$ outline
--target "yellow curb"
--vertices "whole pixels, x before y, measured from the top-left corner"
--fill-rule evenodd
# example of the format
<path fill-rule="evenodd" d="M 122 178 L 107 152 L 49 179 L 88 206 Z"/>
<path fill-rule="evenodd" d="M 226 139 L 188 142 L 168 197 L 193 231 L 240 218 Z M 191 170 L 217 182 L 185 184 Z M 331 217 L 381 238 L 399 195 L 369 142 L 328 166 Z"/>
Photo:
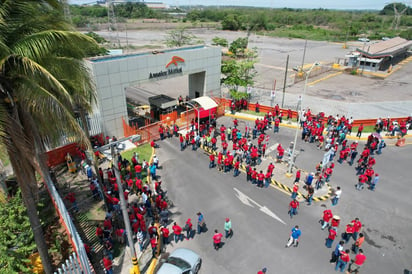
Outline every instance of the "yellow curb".
<path fill-rule="evenodd" d="M 153 274 L 155 269 L 157 265 L 158 260 L 155 258 L 153 258 L 147 271 L 148 274 Z"/>

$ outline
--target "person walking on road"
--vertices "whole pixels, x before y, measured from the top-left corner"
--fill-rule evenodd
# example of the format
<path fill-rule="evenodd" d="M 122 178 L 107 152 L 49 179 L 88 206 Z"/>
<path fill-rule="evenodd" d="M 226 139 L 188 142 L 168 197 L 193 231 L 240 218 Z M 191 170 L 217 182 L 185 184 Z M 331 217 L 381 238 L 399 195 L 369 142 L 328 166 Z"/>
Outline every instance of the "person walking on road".
<path fill-rule="evenodd" d="M 332 229 L 330 229 L 329 232 L 328 236 L 326 240 L 325 245 L 327 248 L 331 248 L 334 240 L 335 239 L 337 234 L 336 230 Z"/>
<path fill-rule="evenodd" d="M 346 225 L 346 227 L 345 231 L 342 236 L 342 239 L 346 242 L 344 243 L 348 243 L 350 239 L 353 235 L 354 229 L 353 223 L 350 223 Z"/>
<path fill-rule="evenodd" d="M 377 173 L 375 173 L 374 179 L 371 181 L 369 189 L 372 191 L 374 191 L 377 183 L 378 183 L 379 179 L 379 174 Z"/>
<path fill-rule="evenodd" d="M 352 264 L 351 263 L 348 269 L 348 272 L 351 273 L 359 273 L 360 268 L 361 268 L 366 260 L 366 256 L 363 254 L 363 250 L 361 249 L 359 249 L 359 253 L 356 255 L 355 259 Z"/>
<path fill-rule="evenodd" d="M 189 240 L 192 236 L 192 229 L 193 225 L 190 218 L 188 218 L 185 224 L 185 227 L 184 228 L 186 232 L 186 239 Z"/>
<path fill-rule="evenodd" d="M 340 187 L 341 186 L 337 186 L 337 188 L 334 195 L 332 199 L 332 204 L 333 206 L 337 205 L 342 193 L 342 191 Z"/>
<path fill-rule="evenodd" d="M 291 201 L 289 205 L 289 213 L 291 219 L 294 216 L 292 215 L 296 215 L 298 214 L 299 202 L 295 199 Z"/>
<path fill-rule="evenodd" d="M 356 217 L 355 219 L 350 222 L 353 224 L 354 230 L 352 235 L 354 240 L 356 241 L 358 237 L 358 235 L 362 227 L 362 223 L 358 220 L 360 219 Z"/>
<path fill-rule="evenodd" d="M 225 232 L 225 236 L 226 240 L 227 238 L 231 238 L 232 236 L 232 226 L 231 221 L 228 217 L 227 219 L 226 217 L 224 227 Z"/>
<path fill-rule="evenodd" d="M 257 274 L 265 274 L 267 272 L 267 268 L 265 266 L 263 269 L 257 272 Z"/>
<path fill-rule="evenodd" d="M 288 241 L 286 245 L 284 246 L 287 248 L 294 244 L 294 247 L 297 247 L 298 245 L 301 234 L 301 230 L 300 230 L 298 225 L 297 225 L 291 229 L 291 233 Z"/>
<path fill-rule="evenodd" d="M 299 184 L 298 182 L 295 182 L 293 186 L 291 197 L 293 199 L 294 199 L 298 196 Z"/>
<path fill-rule="evenodd" d="M 332 256 L 330 260 L 330 263 L 336 263 L 339 257 L 341 251 L 343 251 L 343 249 L 344 241 L 340 241 L 336 246 L 334 252 L 332 252 Z"/>
<path fill-rule="evenodd" d="M 346 251 L 341 251 L 337 262 L 335 267 L 335 271 L 341 270 L 340 271 L 340 272 L 344 272 L 345 269 L 347 264 L 350 262 L 350 258 L 349 254 L 350 250 L 348 249 L 344 250 Z"/>
<path fill-rule="evenodd" d="M 358 254 L 359 250 L 361 247 L 364 241 L 364 236 L 362 232 L 361 234 L 360 232 L 359 237 L 353 245 L 352 247 L 352 251 L 356 254 Z"/>
<path fill-rule="evenodd" d="M 175 243 L 178 243 L 179 240 L 183 241 L 183 239 L 182 228 L 178 225 L 177 224 L 175 221 L 174 224 L 172 227 L 172 228 L 174 235 Z"/>
<path fill-rule="evenodd" d="M 205 230 L 206 225 L 203 214 L 200 212 L 197 213 L 198 219 L 197 230 L 197 234 L 199 234 L 203 231 Z"/>
<path fill-rule="evenodd" d="M 215 233 L 213 237 L 213 245 L 215 250 L 218 250 L 220 248 L 221 244 L 221 240 L 223 236 L 221 233 L 219 233 L 217 229 L 215 229 Z"/>
<path fill-rule="evenodd" d="M 332 218 L 333 217 L 333 213 L 332 213 L 331 209 L 327 209 L 323 211 L 323 216 L 321 222 L 322 226 L 321 229 L 324 230 L 328 225 L 329 227 L 329 222 Z"/>

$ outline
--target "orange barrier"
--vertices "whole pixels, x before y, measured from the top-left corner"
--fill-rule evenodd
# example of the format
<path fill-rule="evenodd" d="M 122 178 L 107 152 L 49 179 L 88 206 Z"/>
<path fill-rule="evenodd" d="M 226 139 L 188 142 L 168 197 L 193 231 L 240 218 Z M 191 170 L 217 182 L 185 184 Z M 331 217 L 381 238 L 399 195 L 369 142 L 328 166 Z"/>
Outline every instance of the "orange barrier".
<path fill-rule="evenodd" d="M 377 118 L 373 118 L 375 119 L 358 119 L 353 121 L 353 127 L 359 127 L 360 124 L 363 124 L 363 126 L 375 126 L 376 124 Z M 215 101 L 219 103 L 224 105 L 226 107 L 230 107 L 231 100 L 226 98 L 214 98 Z M 270 111 L 270 110 L 274 111 L 274 107 L 273 107 L 261 105 L 259 109 L 261 113 L 266 113 Z M 407 121 L 407 117 L 397 117 L 393 118 L 390 118 L 390 121 L 398 121 L 399 123 L 402 121 Z M 248 103 L 248 110 L 251 111 L 255 111 L 256 109 L 256 104 L 252 103 Z M 284 116 L 287 115 L 287 109 L 280 108 Z M 292 111 L 292 118 L 297 118 L 297 114 L 298 115 L 296 111 Z M 323 122 L 326 122 L 328 115 L 325 114 L 325 121 Z"/>
<path fill-rule="evenodd" d="M 406 142 L 405 138 L 399 138 L 395 145 L 400 147 L 405 145 L 405 140 Z"/>

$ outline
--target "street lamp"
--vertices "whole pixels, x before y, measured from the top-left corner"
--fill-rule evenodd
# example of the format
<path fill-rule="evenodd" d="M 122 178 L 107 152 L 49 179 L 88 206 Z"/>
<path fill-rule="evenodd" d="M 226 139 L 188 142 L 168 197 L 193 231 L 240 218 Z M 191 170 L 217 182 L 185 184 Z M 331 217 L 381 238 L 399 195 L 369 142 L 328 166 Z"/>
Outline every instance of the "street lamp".
<path fill-rule="evenodd" d="M 197 127 L 197 135 L 199 135 L 200 119 L 200 112 L 198 108 L 197 106 L 196 108 L 196 105 L 189 102 L 187 102 L 185 103 L 191 106 L 196 110 L 197 114 L 198 121 L 197 122 L 198 126 Z"/>
<path fill-rule="evenodd" d="M 290 156 L 289 162 L 289 166 L 288 171 L 289 176 L 291 176 L 292 172 L 292 168 L 295 164 L 294 162 L 294 158 L 296 147 L 297 138 L 301 120 L 301 116 L 303 101 L 303 97 L 305 96 L 306 92 L 307 85 L 309 77 L 310 74 L 314 67 L 318 66 L 321 64 L 318 62 L 314 62 L 316 63 L 313 63 L 309 70 L 306 72 L 306 76 L 303 93 L 301 97 L 300 98 L 300 106 L 298 109 L 298 113 L 297 126 L 295 134 L 292 152 Z"/>

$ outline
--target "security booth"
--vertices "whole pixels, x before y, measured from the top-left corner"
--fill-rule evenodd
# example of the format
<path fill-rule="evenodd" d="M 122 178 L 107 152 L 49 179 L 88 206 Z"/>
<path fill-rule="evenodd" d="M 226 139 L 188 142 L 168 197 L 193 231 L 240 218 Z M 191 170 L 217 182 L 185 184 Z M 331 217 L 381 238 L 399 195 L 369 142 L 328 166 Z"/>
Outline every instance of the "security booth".
<path fill-rule="evenodd" d="M 195 109 L 196 118 L 200 119 L 198 120 L 204 120 L 212 118 L 210 117 L 215 117 L 217 110 L 218 105 L 211 97 L 207 96 L 203 96 L 190 100 L 187 104 L 191 108 Z"/>
<path fill-rule="evenodd" d="M 176 111 L 177 105 L 177 101 L 176 99 L 163 94 L 155 96 L 153 96 L 148 98 L 150 106 L 150 112 L 152 119 L 156 120 L 157 121 L 163 120 L 162 116 L 167 115 Z"/>

